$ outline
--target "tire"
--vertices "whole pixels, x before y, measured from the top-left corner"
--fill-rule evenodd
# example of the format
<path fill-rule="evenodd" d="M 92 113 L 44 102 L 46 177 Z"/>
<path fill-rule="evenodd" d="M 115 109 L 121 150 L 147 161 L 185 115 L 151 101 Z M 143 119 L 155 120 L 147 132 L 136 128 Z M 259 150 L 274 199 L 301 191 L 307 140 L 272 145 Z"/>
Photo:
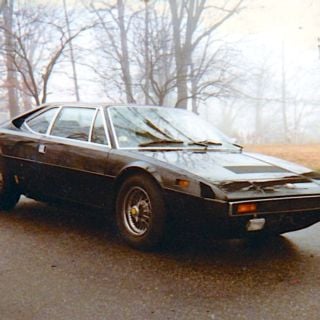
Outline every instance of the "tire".
<path fill-rule="evenodd" d="M 0 210 L 3 210 L 8 211 L 14 208 L 17 203 L 18 202 L 20 197 L 20 193 L 17 185 L 12 175 L 8 174 L 6 170 L 4 169 L 0 169 Z"/>
<path fill-rule="evenodd" d="M 127 178 L 119 189 L 116 201 L 116 221 L 119 232 L 123 239 L 132 247 L 143 250 L 149 250 L 154 248 L 159 245 L 164 235 L 166 215 L 166 212 L 161 188 L 155 183 L 151 177 L 143 174 L 139 174 Z"/>

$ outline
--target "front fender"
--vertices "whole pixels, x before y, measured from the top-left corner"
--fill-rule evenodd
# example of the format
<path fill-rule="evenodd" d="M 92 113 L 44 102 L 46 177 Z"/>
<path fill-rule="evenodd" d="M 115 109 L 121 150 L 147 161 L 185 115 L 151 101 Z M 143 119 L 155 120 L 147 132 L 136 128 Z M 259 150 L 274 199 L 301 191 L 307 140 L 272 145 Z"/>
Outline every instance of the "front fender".
<path fill-rule="evenodd" d="M 145 173 L 150 174 L 162 187 L 163 185 L 163 180 L 158 170 L 152 165 L 143 161 L 135 161 L 125 165 L 120 171 L 118 174 L 117 180 L 124 176 L 126 176 L 130 174 L 139 173 Z"/>

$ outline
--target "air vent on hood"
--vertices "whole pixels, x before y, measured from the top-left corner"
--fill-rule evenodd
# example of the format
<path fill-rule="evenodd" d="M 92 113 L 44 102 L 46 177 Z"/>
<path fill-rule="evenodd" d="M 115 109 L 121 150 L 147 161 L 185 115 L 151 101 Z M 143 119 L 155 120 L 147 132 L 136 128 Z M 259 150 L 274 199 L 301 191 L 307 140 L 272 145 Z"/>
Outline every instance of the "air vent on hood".
<path fill-rule="evenodd" d="M 279 167 L 271 166 L 225 166 L 224 168 L 229 170 L 233 172 L 238 174 L 257 173 L 283 173 L 288 172 L 288 171 Z"/>

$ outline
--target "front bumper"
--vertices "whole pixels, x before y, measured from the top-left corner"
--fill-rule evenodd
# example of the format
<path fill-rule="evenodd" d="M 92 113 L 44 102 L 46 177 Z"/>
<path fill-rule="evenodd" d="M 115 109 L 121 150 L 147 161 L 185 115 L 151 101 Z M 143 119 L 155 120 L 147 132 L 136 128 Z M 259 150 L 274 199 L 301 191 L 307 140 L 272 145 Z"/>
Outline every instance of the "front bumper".
<path fill-rule="evenodd" d="M 229 203 L 229 216 L 237 216 L 237 206 L 241 204 L 251 203 L 255 203 L 257 208 L 257 214 L 271 214 L 278 213 L 276 214 L 285 213 L 293 213 L 317 211 L 320 211 L 320 195 L 312 195 L 310 196 L 303 196 L 274 198 L 254 199 L 253 200 L 231 201 Z"/>
<path fill-rule="evenodd" d="M 235 238 L 258 232 L 278 234 L 305 228 L 320 221 L 320 195 L 256 199 L 252 200 L 251 199 L 235 201 L 218 201 L 214 199 L 207 199 L 188 196 L 175 193 L 171 194 L 169 203 L 170 211 L 186 226 L 191 226 L 203 229 L 218 237 L 222 237 Z M 253 202 L 257 204 L 257 212 L 242 214 L 236 214 L 237 205 L 241 203 L 251 203 Z M 254 228 L 250 228 L 251 221 L 257 219 L 264 219 L 263 227 L 259 230 Z"/>

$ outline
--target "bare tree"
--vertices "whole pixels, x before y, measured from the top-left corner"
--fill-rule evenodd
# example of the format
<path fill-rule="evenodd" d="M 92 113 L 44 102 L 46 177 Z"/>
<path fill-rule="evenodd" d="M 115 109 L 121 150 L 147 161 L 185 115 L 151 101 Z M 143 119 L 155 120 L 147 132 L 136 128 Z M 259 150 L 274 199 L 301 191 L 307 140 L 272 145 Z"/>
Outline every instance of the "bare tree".
<path fill-rule="evenodd" d="M 124 90 L 126 95 L 126 101 L 129 103 L 135 102 L 132 83 L 132 78 L 130 64 L 128 38 L 128 34 L 131 22 L 131 17 L 127 19 L 125 2 L 122 0 L 117 0 L 115 5 L 111 5 L 104 1 L 91 1 L 90 8 L 97 18 L 100 23 L 100 37 L 101 44 L 100 48 L 105 58 L 108 60 L 107 63 L 111 64 L 115 63 L 120 66 L 120 77 L 122 84 L 115 79 L 108 77 L 108 75 L 102 75 L 97 69 L 96 71 L 103 77 L 109 79 L 106 81 L 112 81 L 115 85 L 120 87 L 124 86 Z"/>
<path fill-rule="evenodd" d="M 254 120 L 253 118 L 254 128 L 253 138 L 255 143 L 261 143 L 265 141 L 269 135 L 270 124 L 266 117 L 265 112 L 270 113 L 271 106 L 275 103 L 277 103 L 277 97 L 273 93 L 275 90 L 275 84 L 273 80 L 275 76 L 268 62 L 267 58 L 262 58 L 255 67 L 251 66 L 250 70 L 247 70 L 247 74 L 246 81 L 243 82 L 247 85 L 244 89 L 247 92 L 242 96 L 246 98 L 247 105 L 252 106 L 253 110 Z M 269 106 L 269 110 L 265 107 Z"/>
<path fill-rule="evenodd" d="M 4 8 L 6 4 L 6 0 L 0 0 L 0 14 Z"/>
<path fill-rule="evenodd" d="M 150 72 L 149 68 L 150 64 L 149 51 L 149 4 L 150 0 L 143 0 L 145 4 L 145 32 L 144 36 L 145 52 L 145 79 L 145 92 L 148 94 L 145 94 L 145 104 L 148 105 L 149 103 L 149 91 L 150 85 L 149 87 L 150 79 Z"/>
<path fill-rule="evenodd" d="M 176 84 L 176 77 L 174 68 L 173 45 L 171 30 L 171 19 L 167 16 L 169 15 L 168 8 L 162 8 L 162 10 L 158 10 L 154 3 L 150 3 L 148 9 L 148 16 L 149 20 L 148 27 L 148 31 L 150 38 L 148 41 L 148 55 L 145 54 L 146 50 L 142 45 L 145 39 L 145 33 L 141 27 L 143 26 L 142 20 L 139 15 L 133 24 L 136 36 L 133 40 L 133 51 L 136 58 L 134 62 L 138 70 L 145 70 L 145 72 L 138 73 L 135 80 L 138 87 L 142 92 L 142 95 L 145 96 L 145 100 L 155 105 L 161 105 L 170 103 L 170 96 L 174 91 Z"/>
<path fill-rule="evenodd" d="M 223 7 L 212 6 L 208 0 L 183 0 L 179 1 L 175 0 L 169 0 L 171 12 L 175 54 L 177 86 L 177 107 L 186 108 L 188 99 L 190 96 L 188 90 L 188 82 L 190 78 L 190 73 L 194 78 L 195 64 L 193 60 L 193 55 L 197 48 L 203 44 L 201 43 L 226 21 L 239 11 L 244 0 L 239 0 L 231 7 L 227 6 L 228 0 Z M 200 28 L 200 26 L 205 14 L 212 12 L 212 10 L 222 13 L 217 17 L 209 27 L 204 27 Z"/>
<path fill-rule="evenodd" d="M 284 43 L 282 40 L 281 53 L 281 109 L 283 125 L 284 137 L 288 143 L 290 139 L 289 132 L 287 109 L 287 81 L 285 51 Z"/>
<path fill-rule="evenodd" d="M 212 34 L 216 29 L 240 9 L 240 5 L 245 0 L 238 0 L 234 6 L 230 8 L 226 5 L 221 8 L 210 6 L 209 1 L 203 0 L 180 1 L 170 0 L 168 4 L 155 0 L 142 0 L 139 5 L 131 6 L 123 0 L 118 0 L 112 5 L 106 1 L 98 0 L 92 0 L 90 8 L 101 23 L 98 34 L 99 50 L 102 55 L 99 66 L 95 70 L 109 87 L 111 91 L 125 91 L 127 102 L 139 101 L 147 103 L 158 104 L 168 103 L 180 107 L 186 107 L 188 99 L 192 99 L 193 109 L 197 113 L 199 103 L 209 97 L 227 93 L 228 83 L 231 75 L 226 62 L 227 54 L 221 53 L 227 51 L 227 46 L 223 49 L 214 47 Z M 209 27 L 201 22 L 203 18 L 211 10 L 219 12 L 218 18 Z"/>
<path fill-rule="evenodd" d="M 70 54 L 71 62 L 73 74 L 74 88 L 76 99 L 78 101 L 80 100 L 80 96 L 79 89 L 77 72 L 75 59 L 74 55 L 74 51 L 72 41 L 69 42 Z M 69 16 L 67 8 L 66 0 L 63 0 L 63 5 L 65 18 L 67 29 L 69 39 L 70 37 L 71 39 L 71 29 Z"/>
<path fill-rule="evenodd" d="M 187 99 L 191 99 L 192 112 L 198 113 L 200 104 L 205 102 L 211 98 L 224 99 L 230 97 L 235 97 L 240 95 L 235 86 L 235 84 L 242 76 L 242 72 L 234 62 L 239 54 L 240 53 L 233 49 L 223 41 L 220 40 L 216 41 L 211 40 L 211 36 L 208 36 L 206 42 L 199 48 L 193 52 L 193 60 L 190 67 L 189 76 L 190 88 L 188 94 Z"/>
<path fill-rule="evenodd" d="M 14 56 L 15 46 L 14 41 L 11 36 L 13 28 L 13 12 L 14 0 L 4 0 L 1 6 L 3 11 L 3 21 L 2 25 L 4 33 L 4 38 L 5 38 L 3 47 L 5 51 L 4 57 L 5 55 L 6 73 L 6 86 L 8 94 L 8 104 L 11 117 L 15 115 L 19 112 L 18 106 L 17 89 L 17 78 L 16 71 L 14 65 L 15 54 Z"/>
<path fill-rule="evenodd" d="M 10 28 L 5 24 L 0 25 L 0 29 L 6 34 L 12 45 L 3 47 L 3 53 L 7 55 L 11 63 L 9 71 L 15 72 L 18 76 L 19 82 L 15 84 L 15 89 L 28 96 L 32 97 L 37 105 L 46 102 L 49 82 L 54 69 L 64 56 L 63 55 L 68 48 L 69 43 L 83 32 L 92 26 L 87 26 L 79 27 L 70 34 L 66 28 L 64 20 L 58 9 L 47 5 L 19 6 L 14 15 L 15 19 Z"/>

